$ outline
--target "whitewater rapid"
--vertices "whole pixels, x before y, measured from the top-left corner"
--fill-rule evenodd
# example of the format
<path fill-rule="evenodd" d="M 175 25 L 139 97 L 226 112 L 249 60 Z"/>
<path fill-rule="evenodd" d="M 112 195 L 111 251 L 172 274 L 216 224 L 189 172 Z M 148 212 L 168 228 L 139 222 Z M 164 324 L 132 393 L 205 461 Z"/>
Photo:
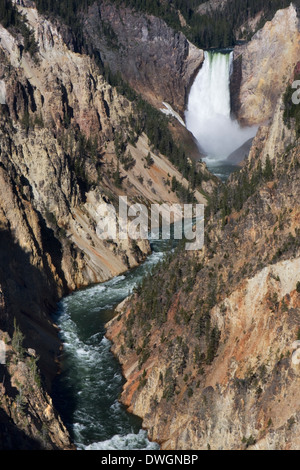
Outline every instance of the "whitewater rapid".
<path fill-rule="evenodd" d="M 148 440 L 146 431 L 142 430 L 142 424 L 140 419 L 128 413 L 119 400 L 120 395 L 124 381 L 120 365 L 111 352 L 111 343 L 105 336 L 105 325 L 114 315 L 114 307 L 131 294 L 135 287 L 152 268 L 160 261 L 170 246 L 168 241 L 158 240 L 152 243 L 153 252 L 143 264 L 135 269 L 101 284 L 77 291 L 62 300 L 54 319 L 60 330 L 60 337 L 64 346 L 64 353 L 62 359 L 62 372 L 57 379 L 54 389 L 54 402 L 70 432 L 73 440 L 78 450 L 152 450 L 159 449 L 158 445 Z"/>
<path fill-rule="evenodd" d="M 257 127 L 252 127 L 242 128 L 236 120 L 232 119 L 231 114 L 230 81 L 233 64 L 233 52 L 228 53 L 218 52 L 206 52 L 204 62 L 190 90 L 185 118 L 186 126 L 192 133 L 198 142 L 200 149 L 209 159 L 217 161 L 225 161 L 230 154 L 256 135 Z"/>

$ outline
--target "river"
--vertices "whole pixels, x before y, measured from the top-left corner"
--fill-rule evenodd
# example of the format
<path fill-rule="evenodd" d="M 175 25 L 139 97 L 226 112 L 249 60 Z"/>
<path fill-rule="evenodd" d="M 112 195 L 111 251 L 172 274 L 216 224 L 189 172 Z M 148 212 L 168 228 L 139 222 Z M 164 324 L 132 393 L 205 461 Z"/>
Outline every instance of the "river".
<path fill-rule="evenodd" d="M 158 449 L 157 444 L 149 442 L 146 432 L 142 430 L 142 423 L 140 419 L 128 413 L 119 401 L 124 381 L 119 363 L 110 352 L 111 345 L 105 336 L 105 324 L 114 316 L 114 308 L 130 294 L 149 269 L 159 262 L 170 247 L 169 242 L 157 241 L 151 243 L 153 252 L 143 264 L 137 268 L 104 283 L 80 290 L 68 296 L 61 301 L 54 319 L 60 330 L 60 336 L 65 349 L 61 358 L 62 370 L 54 385 L 54 402 L 66 425 L 77 448 L 84 450 L 115 449 L 119 450 Z M 201 147 L 205 149 L 208 157 L 207 163 L 210 170 L 224 181 L 237 167 L 225 160 L 229 153 L 254 134 L 254 129 L 242 129 L 230 117 L 230 106 L 229 83 L 232 60 L 232 54 L 216 54 L 206 53 L 206 60 L 196 79 L 191 91 L 186 115 L 187 127 L 193 132 Z"/>
<path fill-rule="evenodd" d="M 116 449 L 121 450 L 158 449 L 157 444 L 148 441 L 146 432 L 142 428 L 141 420 L 130 414 L 126 410 L 119 402 L 119 397 L 124 383 L 120 365 L 110 351 L 111 343 L 105 337 L 105 325 L 114 315 L 114 307 L 127 297 L 150 269 L 161 260 L 165 252 L 170 249 L 170 242 L 160 241 L 151 242 L 153 252 L 141 266 L 101 284 L 77 291 L 66 297 L 61 301 L 54 319 L 60 330 L 60 336 L 64 346 L 64 352 L 61 358 L 62 372 L 55 381 L 53 394 L 55 405 L 62 417 L 78 449 L 87 450 Z"/>

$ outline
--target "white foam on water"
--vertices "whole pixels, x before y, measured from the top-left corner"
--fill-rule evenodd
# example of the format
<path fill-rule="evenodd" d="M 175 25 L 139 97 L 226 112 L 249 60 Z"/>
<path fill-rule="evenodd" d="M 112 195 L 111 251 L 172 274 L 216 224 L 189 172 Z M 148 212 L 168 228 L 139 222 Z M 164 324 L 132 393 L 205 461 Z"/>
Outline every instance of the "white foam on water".
<path fill-rule="evenodd" d="M 100 442 L 96 442 L 91 444 L 87 446 L 80 446 L 79 444 L 79 449 L 90 450 L 155 450 L 160 449 L 156 443 L 152 443 L 148 441 L 146 432 L 141 430 L 138 434 L 131 433 L 124 436 L 120 435 L 115 435 L 110 439 Z"/>
<path fill-rule="evenodd" d="M 127 278 L 125 277 L 127 276 L 122 275 L 120 276 L 115 277 L 109 281 L 108 282 L 109 285 L 113 285 Z"/>

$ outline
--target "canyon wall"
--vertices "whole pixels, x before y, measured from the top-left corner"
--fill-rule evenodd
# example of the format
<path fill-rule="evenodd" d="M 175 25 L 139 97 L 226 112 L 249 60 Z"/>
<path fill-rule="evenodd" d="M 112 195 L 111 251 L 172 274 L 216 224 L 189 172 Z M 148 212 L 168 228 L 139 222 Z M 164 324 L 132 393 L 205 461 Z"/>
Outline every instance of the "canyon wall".
<path fill-rule="evenodd" d="M 131 298 L 121 307 L 115 319 L 109 323 L 107 337 L 113 341 L 113 351 L 121 362 L 126 380 L 121 399 L 130 411 L 142 417 L 150 438 L 160 443 L 163 449 L 187 449 L 240 450 L 244 449 L 289 450 L 300 448 L 299 378 L 300 372 L 298 359 L 300 298 L 299 289 L 299 225 L 300 217 L 297 201 L 299 197 L 299 145 L 294 146 L 273 160 L 272 173 L 267 177 L 267 170 L 254 170 L 251 166 L 244 168 L 238 184 L 245 195 L 248 181 L 257 185 L 240 209 L 231 211 L 228 216 L 222 216 L 223 208 L 206 225 L 206 242 L 204 250 L 189 256 L 183 253 L 164 266 L 143 286 L 144 290 Z M 233 177 L 231 182 L 238 207 L 238 191 Z M 159 291 L 150 284 L 160 285 Z M 225 203 L 224 195 L 219 207 Z"/>
<path fill-rule="evenodd" d="M 142 417 L 150 438 L 160 443 L 162 449 L 241 450 L 297 450 L 300 444 L 299 370 L 300 306 L 300 250 L 299 176 L 300 160 L 298 120 L 285 118 L 287 85 L 295 80 L 297 69 L 298 34 L 295 10 L 292 6 L 287 10 L 277 13 L 275 21 L 269 23 L 244 49 L 253 51 L 252 62 L 246 63 L 246 55 L 242 55 L 243 69 L 249 71 L 248 79 L 242 82 L 241 95 L 244 105 L 239 111 L 246 124 L 265 122 L 260 127 L 242 171 L 232 175 L 225 189 L 215 196 L 206 222 L 204 250 L 191 254 L 179 251 L 143 283 L 143 288 L 119 307 L 116 317 L 107 326 L 107 337 L 113 341 L 112 350 L 121 362 L 126 380 L 121 399 L 130 411 Z M 284 68 L 275 67 L 276 57 L 269 50 L 284 43 L 281 19 L 286 19 L 294 33 L 292 44 L 287 40 L 288 50 L 283 54 Z M 262 63 L 266 63 L 270 73 L 266 82 L 269 90 L 274 76 L 279 72 L 274 84 L 274 94 L 260 93 Z M 255 60 L 253 44 L 271 30 L 273 43 L 265 42 L 264 60 L 259 52 Z"/>
<path fill-rule="evenodd" d="M 276 105 L 280 96 L 286 88 L 288 82 L 300 56 L 300 40 L 299 19 L 297 15 L 297 9 L 291 4 L 289 8 L 278 11 L 272 21 L 267 22 L 263 28 L 257 32 L 247 44 L 234 47 L 234 64 L 231 82 L 232 108 L 233 113 L 243 125 L 259 125 L 272 119 Z"/>
<path fill-rule="evenodd" d="M 34 53 L 26 52 L 23 37 L 0 25 L 0 181 L 1 268 L 0 273 L 1 307 L 0 312 L 0 336 L 7 345 L 7 364 L 0 365 L 2 377 L 0 408 L 1 418 L 0 434 L 3 447 L 34 448 L 71 448 L 70 436 L 53 407 L 51 399 L 51 383 L 58 370 L 58 360 L 61 350 L 58 332 L 50 316 L 60 298 L 75 289 L 108 279 L 141 263 L 150 252 L 148 241 L 102 240 L 98 237 L 99 205 L 118 204 L 118 196 L 126 194 L 129 203 L 138 201 L 144 203 L 179 202 L 179 196 L 170 188 L 173 177 L 187 190 L 190 184 L 171 163 L 151 145 L 145 133 L 136 130 L 137 111 L 134 104 L 107 83 L 94 62 L 88 55 L 74 53 L 65 43 L 57 25 L 39 15 L 31 3 L 19 2 L 19 11 L 25 15 L 36 42 Z M 206 197 L 197 190 L 194 197 L 206 204 Z M 208 173 L 205 169 L 207 176 L 202 183 L 211 191 Z M 15 433 L 15 440 L 4 436 Z"/>
<path fill-rule="evenodd" d="M 161 443 L 164 449 L 228 448 L 270 448 L 291 449 L 299 446 L 299 365 L 295 359 L 300 327 L 299 322 L 299 148 L 293 123 L 289 127 L 283 122 L 284 90 L 292 79 L 299 48 L 298 22 L 295 9 L 291 7 L 277 14 L 247 45 L 235 50 L 235 74 L 232 81 L 239 90 L 232 107 L 243 124 L 261 124 L 247 163 L 240 176 L 233 176 L 226 190 L 213 193 L 217 184 L 201 163 L 202 187 L 194 193 L 197 201 L 207 204 L 205 192 L 210 195 L 215 212 L 208 221 L 205 250 L 191 257 L 183 253 L 165 263 L 155 279 L 146 280 L 145 289 L 129 301 L 108 326 L 108 337 L 114 341 L 113 350 L 122 364 L 126 380 L 122 400 L 131 411 L 142 417 L 151 437 Z M 117 203 L 119 195 L 125 194 L 132 202 L 179 202 L 179 195 L 171 190 L 173 177 L 187 190 L 190 184 L 163 154 L 153 147 L 146 133 L 137 131 L 139 116 L 137 106 L 108 83 L 90 56 L 74 52 L 65 28 L 39 15 L 30 2 L 18 1 L 19 9 L 26 17 L 36 42 L 35 53 L 26 52 L 23 38 L 0 26 L 0 237 L 0 339 L 7 344 L 7 364 L 0 367 L 3 379 L 0 389 L 0 441 L 5 448 L 72 448 L 70 437 L 53 406 L 51 398 L 51 382 L 57 371 L 61 345 L 50 315 L 60 297 L 77 288 L 105 280 L 138 265 L 149 253 L 148 242 L 102 241 L 97 234 L 99 204 Z M 159 109 L 165 100 L 182 114 L 190 84 L 203 60 L 203 53 L 156 18 L 138 14 L 105 1 L 91 7 L 84 18 L 87 50 L 91 55 L 98 51 L 103 62 L 122 75 L 142 96 Z M 192 142 L 183 127 L 173 121 L 174 135 Z"/>
<path fill-rule="evenodd" d="M 84 35 L 88 51 L 98 56 L 104 65 L 108 66 L 114 74 L 120 74 L 125 81 L 139 94 L 157 109 L 163 109 L 166 101 L 184 120 L 184 114 L 191 85 L 204 60 L 204 51 L 196 47 L 180 32 L 176 32 L 161 19 L 106 0 L 95 2 L 84 16 Z M 176 141 L 197 161 L 201 156 L 194 138 L 190 132 L 178 120 L 174 119 L 170 129 Z"/>

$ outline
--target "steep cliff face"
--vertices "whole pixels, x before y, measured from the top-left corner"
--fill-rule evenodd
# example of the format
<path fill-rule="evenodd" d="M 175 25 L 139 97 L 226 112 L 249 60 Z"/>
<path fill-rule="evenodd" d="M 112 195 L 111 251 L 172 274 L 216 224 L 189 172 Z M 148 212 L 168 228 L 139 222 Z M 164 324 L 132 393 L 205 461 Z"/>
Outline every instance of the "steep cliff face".
<path fill-rule="evenodd" d="M 62 269 L 70 288 L 106 279 L 116 273 L 127 269 L 128 265 L 135 266 L 137 262 L 131 254 L 125 262 L 127 246 L 119 247 L 120 253 L 115 255 L 107 253 L 104 244 L 99 242 L 95 232 L 97 207 L 101 202 L 106 193 L 104 189 L 93 188 L 101 178 L 99 170 L 101 163 L 99 153 L 101 148 L 113 136 L 113 129 L 118 127 L 122 118 L 126 115 L 126 106 L 130 105 L 124 101 L 98 76 L 90 60 L 69 52 L 49 23 L 39 20 L 34 9 L 25 10 L 35 30 L 40 47 L 40 56 L 34 61 L 28 56 L 21 56 L 16 40 L 5 30 L 1 28 L 2 48 L 4 60 L 2 64 L 2 81 L 5 85 L 5 93 L 6 105 L 2 109 L 8 114 L 3 126 L 2 162 L 9 173 L 14 170 L 20 178 L 22 190 L 48 224 L 64 242 L 62 253 Z M 95 157 L 87 154 L 87 139 L 91 139 L 91 134 L 95 142 Z M 71 249 L 77 262 L 77 267 L 70 259 Z M 116 257 L 115 270 L 110 267 Z M 147 253 L 147 247 L 142 248 Z"/>
<path fill-rule="evenodd" d="M 284 97 L 280 97 L 292 75 L 299 47 L 298 26 L 295 8 L 281 11 L 243 50 L 237 50 L 235 81 L 240 91 L 234 105 L 240 121 L 246 124 L 260 123 L 272 117 L 272 123 L 261 126 L 242 174 L 232 177 L 227 187 L 217 191 L 213 199 L 205 249 L 191 256 L 180 252 L 160 266 L 155 278 L 146 279 L 142 289 L 120 309 L 117 317 L 108 326 L 108 337 L 114 341 L 114 351 L 122 363 L 126 380 L 122 400 L 133 412 L 142 417 L 151 437 L 168 449 L 242 448 L 291 449 L 300 445 L 299 374 L 299 221 L 299 147 L 293 121 L 287 126 L 283 123 Z M 60 347 L 50 314 L 59 298 L 72 289 L 105 280 L 138 264 L 150 252 L 148 243 L 132 244 L 126 241 L 104 242 L 97 237 L 98 208 L 100 204 L 117 203 L 118 196 L 125 194 L 132 202 L 179 202 L 178 194 L 171 191 L 171 180 L 176 179 L 186 191 L 190 184 L 139 128 L 139 108 L 107 83 L 90 57 L 74 53 L 61 36 L 66 30 L 39 16 L 31 2 L 17 1 L 37 41 L 34 54 L 25 51 L 23 38 L 0 26 L 0 234 L 0 339 L 6 343 L 7 363 L 1 367 L 0 407 L 2 447 L 47 448 L 71 448 L 70 437 L 53 407 L 49 393 Z M 182 34 L 176 34 L 157 18 L 136 14 L 104 1 L 91 7 L 85 17 L 87 44 L 116 72 L 121 72 L 137 91 L 159 109 L 163 100 L 182 113 L 190 81 L 203 60 L 203 53 L 189 44 Z M 201 191 L 194 191 L 197 201 L 207 203 L 202 190 L 211 194 L 216 185 L 200 163 L 203 178 Z M 279 50 L 283 50 L 282 69 L 277 67 Z M 189 138 L 181 126 L 181 138 Z M 261 75 L 267 70 L 273 71 L 266 78 Z M 5 439 L 8 432 L 15 437 L 11 440 Z"/>
<path fill-rule="evenodd" d="M 40 52 L 34 60 L 27 54 L 23 54 L 16 39 L 0 27 L 2 60 L 1 81 L 4 90 L 2 162 L 7 172 L 18 174 L 25 197 L 30 200 L 49 226 L 63 241 L 62 270 L 70 288 L 104 280 L 140 262 L 130 252 L 130 247 L 120 241 L 113 254 L 96 236 L 97 214 L 98 205 L 123 193 L 132 198 L 139 196 L 150 202 L 178 201 L 177 196 L 166 188 L 167 179 L 174 176 L 187 186 L 177 170 L 160 154 L 155 155 L 144 135 L 135 135 L 129 121 L 135 111 L 131 103 L 105 82 L 90 58 L 69 51 L 57 30 L 47 21 L 39 17 L 35 9 L 25 8 L 23 11 L 35 33 Z M 119 172 L 124 184 L 119 187 L 113 185 L 118 163 L 116 151 L 122 152 L 122 160 Z M 72 270 L 67 254 L 72 248 L 80 268 Z M 149 152 L 153 159 L 153 165 L 146 165 L 145 158 Z M 131 143 L 124 142 L 126 132 L 131 134 Z M 141 244 L 141 253 L 148 253 L 148 246 Z M 141 183 L 142 179 L 148 181 L 152 180 L 151 185 Z M 115 148 L 117 139 L 122 150 Z M 204 201 L 204 197 L 197 193 L 199 200 Z M 153 171 L 158 176 L 153 179 Z"/>
<path fill-rule="evenodd" d="M 217 10 L 221 10 L 225 7 L 228 2 L 228 0 L 210 0 L 206 2 L 203 2 L 197 9 L 197 13 L 201 15 L 204 15 L 213 11 Z"/>
<path fill-rule="evenodd" d="M 267 22 L 263 28 L 255 34 L 250 42 L 245 45 L 234 47 L 234 70 L 232 78 L 232 110 L 242 124 L 247 125 L 260 124 L 267 121 L 272 117 L 279 97 L 285 89 L 292 72 L 299 59 L 300 45 L 299 19 L 297 15 L 297 9 L 291 4 L 289 8 L 278 11 L 272 21 Z"/>
<path fill-rule="evenodd" d="M 120 74 L 127 83 L 139 94 L 158 110 L 164 108 L 163 102 L 169 103 L 183 119 L 189 91 L 194 79 L 204 60 L 204 52 L 196 47 L 180 32 L 176 32 L 171 28 L 160 18 L 135 11 L 122 5 L 117 4 L 108 0 L 103 0 L 93 4 L 85 15 L 83 31 L 87 45 L 87 49 L 100 57 L 103 64 L 107 65 L 114 74 Z M 198 161 L 201 155 L 192 134 L 179 121 L 175 120 L 170 128 L 175 139 L 180 145 L 185 147 L 189 154 Z"/>
<path fill-rule="evenodd" d="M 204 53 L 189 42 L 182 33 L 176 33 L 162 20 L 156 17 L 135 12 L 130 9 L 115 4 L 105 0 L 92 6 L 85 18 L 85 34 L 94 49 L 98 51 L 104 63 L 108 64 L 113 72 L 120 72 L 123 76 L 132 86 L 136 90 L 157 107 L 161 107 L 163 101 L 168 102 L 177 112 L 184 113 L 187 95 L 195 74 L 200 67 L 204 59 Z"/>
<path fill-rule="evenodd" d="M 71 441 L 67 430 L 53 406 L 52 399 L 43 387 L 39 370 L 37 365 L 38 357 L 35 350 L 23 348 L 23 336 L 17 326 L 11 338 L 7 332 L 0 331 L 0 338 L 6 345 L 6 366 L 0 365 L 0 370 L 2 378 L 0 389 L 1 406 L 0 411 L 0 449 L 5 450 L 9 449 L 28 450 L 76 449 Z M 1 309 L 6 308 L 5 302 L 2 296 L 1 303 Z"/>
<path fill-rule="evenodd" d="M 182 328 L 174 319 L 175 311 L 183 304 L 175 302 L 168 314 L 168 324 L 152 335 L 148 344 L 152 351 L 150 357 L 140 369 L 138 356 L 127 353 L 124 360 L 118 345 L 113 350 L 121 358 L 127 383 L 121 399 L 132 412 L 142 417 L 151 438 L 159 442 L 163 449 L 211 449 L 220 450 L 252 448 L 266 450 L 277 449 L 296 450 L 300 445 L 299 410 L 299 366 L 292 358 L 297 348 L 294 344 L 299 330 L 299 295 L 295 290 L 299 277 L 300 257 L 292 261 L 285 261 L 264 269 L 252 278 L 243 282 L 238 288 L 211 311 L 211 322 L 220 332 L 218 355 L 211 366 L 207 366 L 205 357 L 201 357 L 197 349 L 203 340 L 190 335 L 182 334 Z M 109 335 L 114 338 L 121 330 L 116 324 L 109 326 Z M 135 336 L 138 342 L 142 338 Z"/>
<path fill-rule="evenodd" d="M 300 150 L 294 123 L 287 125 L 283 121 L 284 101 L 281 96 L 275 108 L 274 119 L 270 125 L 261 128 L 242 172 L 232 176 L 224 190 L 216 197 L 205 229 L 206 240 L 204 249 L 191 255 L 179 251 L 173 259 L 168 259 L 157 271 L 154 278 L 145 281 L 138 293 L 121 306 L 115 319 L 108 324 L 108 336 L 113 342 L 113 351 L 121 361 L 126 381 L 121 399 L 131 411 L 142 417 L 151 438 L 159 442 L 163 449 L 298 449 L 300 444 L 299 378 L 300 287 L 299 270 L 300 266 L 299 237 L 300 230 L 299 187 Z M 287 78 L 292 81 L 294 73 Z"/>
<path fill-rule="evenodd" d="M 187 191 L 189 183 L 170 162 L 151 145 L 146 135 L 137 129 L 135 105 L 107 83 L 92 60 L 87 56 L 73 53 L 64 42 L 57 26 L 39 15 L 30 3 L 24 2 L 17 8 L 25 15 L 36 42 L 34 55 L 25 51 L 23 38 L 0 26 L 0 181 L 0 195 L 1 261 L 0 278 L 1 298 L 0 323 L 1 335 L 7 344 L 8 362 L 2 367 L 5 378 L 1 387 L 0 413 L 3 425 L 0 429 L 1 437 L 7 432 L 15 432 L 16 441 L 3 440 L 4 447 L 49 448 L 70 448 L 70 437 L 53 408 L 50 396 L 51 380 L 57 372 L 57 359 L 60 349 L 57 333 L 50 316 L 59 298 L 73 289 L 106 280 L 139 264 L 149 252 L 149 244 L 145 240 L 134 244 L 128 240 L 105 241 L 98 238 L 99 205 L 111 203 L 117 205 L 119 195 L 126 195 L 130 201 L 150 202 L 179 202 L 178 196 L 171 189 L 170 183 L 173 176 Z M 14 338 L 19 328 L 23 334 L 24 351 L 15 349 Z M 42 381 L 37 384 L 31 372 L 41 370 Z M 36 361 L 30 360 L 29 348 L 36 351 Z M 197 190 L 194 195 L 202 202 L 207 199 Z M 209 190 L 209 181 L 204 182 Z"/>

